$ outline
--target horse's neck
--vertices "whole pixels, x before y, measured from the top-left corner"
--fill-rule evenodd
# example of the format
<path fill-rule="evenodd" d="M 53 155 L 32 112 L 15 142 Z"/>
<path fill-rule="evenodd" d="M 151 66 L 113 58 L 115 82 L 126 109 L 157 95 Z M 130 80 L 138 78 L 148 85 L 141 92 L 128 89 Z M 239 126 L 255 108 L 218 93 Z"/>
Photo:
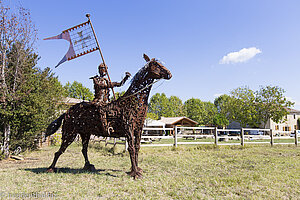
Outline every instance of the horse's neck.
<path fill-rule="evenodd" d="M 138 80 L 134 80 L 129 88 L 126 92 L 124 96 L 124 97 L 129 96 L 131 96 L 137 98 L 139 103 L 147 104 L 151 88 L 152 88 L 151 84 L 152 84 L 154 80 L 147 78 L 149 79 L 142 80 L 136 79 Z"/>

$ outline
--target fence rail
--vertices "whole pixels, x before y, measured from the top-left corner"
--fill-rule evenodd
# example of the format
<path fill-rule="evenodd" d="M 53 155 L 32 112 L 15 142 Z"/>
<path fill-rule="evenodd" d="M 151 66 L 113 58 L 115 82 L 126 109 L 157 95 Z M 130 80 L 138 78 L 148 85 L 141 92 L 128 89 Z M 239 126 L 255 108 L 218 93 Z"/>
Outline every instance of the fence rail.
<path fill-rule="evenodd" d="M 252 128 L 232 129 L 219 129 L 215 127 L 176 127 L 172 128 L 144 128 L 142 132 L 148 131 L 146 135 L 145 134 L 141 136 L 142 142 L 141 147 L 151 147 L 172 146 L 176 147 L 179 145 L 217 145 L 221 146 L 234 145 L 239 145 L 243 146 L 246 144 L 270 144 L 271 146 L 276 145 L 289 145 L 293 144 L 298 146 L 298 137 L 300 137 L 300 130 L 295 130 L 293 137 L 287 136 L 275 136 L 272 129 L 256 129 Z M 166 133 L 166 131 L 170 131 L 173 135 L 169 136 L 163 135 L 151 135 L 149 131 L 159 131 Z M 114 145 L 119 144 L 125 144 L 126 151 L 128 146 L 127 142 L 118 142 L 115 138 L 113 143 L 111 143 L 106 140 L 105 143 Z M 257 135 L 245 134 L 251 131 L 263 132 L 263 135 L 259 134 Z M 168 140 L 168 143 L 154 143 L 158 140 Z M 288 140 L 293 138 L 294 142 L 282 142 L 279 140 Z M 197 141 L 197 139 L 205 139 L 211 141 Z M 193 134 L 185 134 L 191 130 Z M 201 130 L 200 133 L 196 134 L 194 132 L 198 131 Z M 188 141 L 189 138 L 194 139 L 194 141 Z M 183 142 L 182 139 L 186 139 L 186 142 Z M 225 135 L 221 135 L 221 133 L 226 133 Z M 234 135 L 230 135 L 231 132 Z M 234 142 L 228 142 L 231 141 L 236 141 Z M 126 139 L 124 137 L 123 141 Z M 180 141 L 177 140 L 180 139 Z"/>
<path fill-rule="evenodd" d="M 275 136 L 272 129 L 263 129 L 259 128 L 259 129 L 252 128 L 232 129 L 219 129 L 215 127 L 175 127 L 173 128 L 144 128 L 144 130 L 150 130 L 173 131 L 173 136 L 160 136 L 142 135 L 142 139 L 152 140 L 153 139 L 173 139 L 173 143 L 147 144 L 141 144 L 142 147 L 157 146 L 173 146 L 177 147 L 179 145 L 211 144 L 220 145 L 239 145 L 243 146 L 246 144 L 270 144 L 271 146 L 281 144 L 285 145 L 286 144 L 293 144 L 298 145 L 299 130 L 295 131 L 294 137 L 284 136 Z M 202 141 L 184 142 L 177 140 L 182 138 L 187 139 L 191 138 L 195 140 L 200 139 L 213 139 L 214 141 Z M 284 140 L 291 139 L 294 138 L 294 142 L 286 143 L 276 141 L 278 140 Z M 258 135 L 248 134 L 249 131 L 256 131 L 259 133 Z M 185 134 L 188 130 L 192 130 L 193 134 Z M 200 134 L 193 133 L 198 130 L 202 130 Z M 234 135 L 227 134 L 222 135 L 219 133 L 234 133 Z M 211 131 L 211 134 L 203 133 L 206 131 Z M 227 142 L 230 140 L 235 140 L 239 142 Z"/>

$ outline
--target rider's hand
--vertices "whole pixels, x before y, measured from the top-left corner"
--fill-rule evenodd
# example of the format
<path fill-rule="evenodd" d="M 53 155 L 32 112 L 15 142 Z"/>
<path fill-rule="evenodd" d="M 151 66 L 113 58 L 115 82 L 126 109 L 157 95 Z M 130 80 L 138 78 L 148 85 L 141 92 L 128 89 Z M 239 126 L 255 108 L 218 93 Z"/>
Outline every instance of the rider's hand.
<path fill-rule="evenodd" d="M 98 75 L 96 75 L 94 76 L 89 78 L 89 79 L 93 79 L 98 77 Z"/>

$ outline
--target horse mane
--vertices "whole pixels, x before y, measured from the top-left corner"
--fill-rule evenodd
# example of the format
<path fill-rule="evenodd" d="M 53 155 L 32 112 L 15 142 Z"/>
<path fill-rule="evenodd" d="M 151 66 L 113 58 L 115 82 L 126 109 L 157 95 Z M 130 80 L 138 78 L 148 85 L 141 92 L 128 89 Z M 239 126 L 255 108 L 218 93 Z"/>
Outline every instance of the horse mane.
<path fill-rule="evenodd" d="M 137 86 L 137 84 L 142 84 L 141 80 L 144 80 L 148 73 L 147 72 L 149 71 L 145 70 L 149 67 L 150 62 L 147 62 L 143 67 L 139 69 L 139 70 L 130 81 L 130 83 L 131 83 L 129 87 L 126 91 L 120 98 L 120 99 L 124 98 L 129 95 L 130 95 L 130 94 Z"/>
<path fill-rule="evenodd" d="M 145 73 L 145 69 L 147 69 L 149 65 L 150 62 L 147 62 L 143 67 L 139 69 L 139 70 L 134 76 L 131 80 L 131 82 L 130 80 L 131 84 L 136 81 L 140 79 L 142 75 L 143 77 L 141 78 L 146 78 L 144 77 L 148 74 Z"/>

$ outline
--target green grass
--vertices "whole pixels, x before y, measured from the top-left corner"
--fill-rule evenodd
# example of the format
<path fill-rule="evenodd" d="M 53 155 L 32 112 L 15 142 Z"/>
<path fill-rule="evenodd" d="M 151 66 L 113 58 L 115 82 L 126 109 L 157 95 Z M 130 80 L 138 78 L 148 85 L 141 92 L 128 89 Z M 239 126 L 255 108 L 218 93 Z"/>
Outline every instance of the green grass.
<path fill-rule="evenodd" d="M 55 194 L 56 199 L 300 199 L 300 148 L 293 145 L 277 146 L 271 147 L 267 145 L 225 146 L 216 147 L 212 145 L 187 145 L 176 148 L 168 147 L 145 147 L 141 149 L 139 160 L 140 166 L 144 171 L 144 179 L 134 180 L 126 174 L 130 168 L 130 162 L 128 153 L 123 153 L 124 146 L 118 146 L 113 149 L 94 144 L 89 149 L 90 162 L 95 165 L 97 172 L 93 173 L 82 171 L 84 162 L 80 146 L 76 144 L 70 146 L 57 162 L 58 173 L 44 173 L 52 161 L 54 152 L 58 150 L 58 146 L 44 148 L 41 150 L 25 154 L 25 161 L 14 161 L 8 160 L 0 161 L 0 197 L 5 200 L 7 194 L 51 193 Z"/>

